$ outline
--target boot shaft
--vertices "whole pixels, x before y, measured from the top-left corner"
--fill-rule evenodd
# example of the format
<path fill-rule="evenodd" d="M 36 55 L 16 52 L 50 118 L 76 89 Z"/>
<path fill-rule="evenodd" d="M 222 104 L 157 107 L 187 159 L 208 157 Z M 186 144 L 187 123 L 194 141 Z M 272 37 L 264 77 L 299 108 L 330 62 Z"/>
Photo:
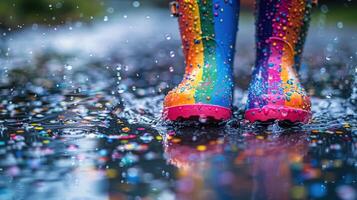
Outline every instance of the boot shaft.
<path fill-rule="evenodd" d="M 231 63 L 233 59 L 237 32 L 238 28 L 239 6 L 239 0 L 178 0 L 176 4 L 177 8 L 177 16 L 179 19 L 179 24 L 184 54 L 187 62 L 200 55 L 203 59 L 204 62 L 209 62 L 211 58 L 217 56 L 215 53 L 219 54 L 227 63 Z"/>
<path fill-rule="evenodd" d="M 260 0 L 256 6 L 257 17 L 256 26 L 256 36 L 257 58 L 250 87 L 248 105 L 248 109 L 257 108 L 261 108 L 265 106 L 286 106 L 306 110 L 310 110 L 310 101 L 307 96 L 305 91 L 301 85 L 296 70 L 300 64 L 300 60 L 307 31 L 310 19 L 310 15 L 312 6 L 312 2 L 308 0 Z"/>
<path fill-rule="evenodd" d="M 238 26 L 239 4 L 239 0 L 177 0 L 177 13 L 182 41 L 182 46 L 185 58 L 186 68 L 185 79 L 192 79 L 191 83 L 194 89 L 194 93 L 195 102 L 220 105 L 230 107 L 232 99 L 233 80 L 232 71 L 235 48 L 236 37 Z"/>
<path fill-rule="evenodd" d="M 280 56 L 284 57 L 284 53 L 289 54 L 290 58 L 290 62 L 293 62 L 295 68 L 298 69 L 300 65 L 303 49 L 311 16 L 311 11 L 314 4 L 312 0 L 258 0 L 256 4 L 256 37 L 257 55 L 256 66 L 263 64 L 269 57 L 272 48 L 278 48 Z M 274 39 L 282 40 L 285 44 L 274 47 Z M 287 44 L 287 48 L 282 48 Z"/>
<path fill-rule="evenodd" d="M 232 71 L 238 22 L 239 0 L 179 0 L 174 2 L 171 6 L 174 16 L 178 17 L 186 68 L 184 78 L 178 86 L 169 92 L 164 101 L 164 105 L 163 118 L 171 120 L 199 118 L 203 120 L 212 119 L 220 121 L 229 119 L 232 114 L 231 110 L 233 98 L 233 78 Z"/>

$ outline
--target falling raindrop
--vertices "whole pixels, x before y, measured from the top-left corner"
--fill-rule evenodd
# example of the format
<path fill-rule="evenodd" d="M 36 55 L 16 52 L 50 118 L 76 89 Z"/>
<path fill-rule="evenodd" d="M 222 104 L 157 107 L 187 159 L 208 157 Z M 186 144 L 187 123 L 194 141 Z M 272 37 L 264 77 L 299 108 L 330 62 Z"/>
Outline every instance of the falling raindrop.
<path fill-rule="evenodd" d="M 136 8 L 140 7 L 140 2 L 138 1 L 133 1 L 132 5 L 134 5 L 132 6 Z"/>
<path fill-rule="evenodd" d="M 170 34 L 166 34 L 165 37 L 166 40 L 171 40 L 171 35 Z"/>
<path fill-rule="evenodd" d="M 337 25 L 338 28 L 341 29 L 343 28 L 343 22 L 338 22 Z"/>
<path fill-rule="evenodd" d="M 322 74 L 326 73 L 326 68 L 322 67 L 320 70 L 321 75 Z"/>
<path fill-rule="evenodd" d="M 111 14 L 114 13 L 114 8 L 110 7 L 107 9 L 107 12 Z"/>
<path fill-rule="evenodd" d="M 74 68 L 70 65 L 65 65 L 65 69 L 69 71 L 70 71 Z"/>
<path fill-rule="evenodd" d="M 174 51 L 170 51 L 170 56 L 171 58 L 175 57 L 175 52 Z"/>
<path fill-rule="evenodd" d="M 104 17 L 103 21 L 107 22 L 108 20 L 108 16 L 104 16 Z"/>
<path fill-rule="evenodd" d="M 326 14 L 328 12 L 328 8 L 327 5 L 322 5 L 321 8 L 322 13 Z"/>
<path fill-rule="evenodd" d="M 37 30 L 38 28 L 38 24 L 34 23 L 32 26 L 33 31 L 34 30 Z"/>

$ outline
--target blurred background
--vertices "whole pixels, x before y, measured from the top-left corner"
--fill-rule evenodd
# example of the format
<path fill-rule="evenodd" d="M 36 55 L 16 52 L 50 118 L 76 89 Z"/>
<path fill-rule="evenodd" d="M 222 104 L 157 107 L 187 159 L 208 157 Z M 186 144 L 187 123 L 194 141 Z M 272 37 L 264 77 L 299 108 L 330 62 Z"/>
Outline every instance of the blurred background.
<path fill-rule="evenodd" d="M 170 0 L 143 0 L 139 1 L 131 0 L 122 0 L 118 1 L 114 0 L 75 0 L 71 1 L 57 0 L 8 0 L 0 2 L 0 24 L 2 28 L 13 27 L 17 27 L 25 25 L 31 25 L 34 23 L 48 25 L 62 24 L 79 20 L 86 22 L 90 22 L 94 17 L 119 14 L 118 11 L 136 9 L 139 7 L 159 7 L 167 10 Z M 343 0 L 339 1 L 333 0 L 320 0 L 319 7 L 324 13 L 328 13 L 328 22 L 333 23 L 333 22 L 342 21 L 346 23 L 357 23 L 356 20 L 357 15 L 356 13 L 357 3 L 352 0 Z M 241 4 L 242 12 L 251 12 L 254 7 L 254 1 L 250 0 L 241 0 Z M 316 11 L 315 16 L 318 14 Z"/>

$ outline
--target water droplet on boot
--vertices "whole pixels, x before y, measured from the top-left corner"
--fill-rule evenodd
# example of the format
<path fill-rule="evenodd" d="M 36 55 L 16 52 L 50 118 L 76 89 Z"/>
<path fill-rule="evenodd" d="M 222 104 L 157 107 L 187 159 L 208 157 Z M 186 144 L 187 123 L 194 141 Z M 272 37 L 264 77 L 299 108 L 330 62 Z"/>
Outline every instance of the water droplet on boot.
<path fill-rule="evenodd" d="M 282 111 L 281 109 L 281 115 L 284 117 L 288 116 L 288 110 L 287 112 L 284 108 Z"/>

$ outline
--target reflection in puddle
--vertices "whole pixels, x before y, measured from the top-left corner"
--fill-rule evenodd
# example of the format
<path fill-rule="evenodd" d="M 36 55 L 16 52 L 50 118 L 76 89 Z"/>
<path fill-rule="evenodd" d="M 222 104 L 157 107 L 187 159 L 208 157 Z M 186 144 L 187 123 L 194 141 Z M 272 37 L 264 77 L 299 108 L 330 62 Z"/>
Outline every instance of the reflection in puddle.
<path fill-rule="evenodd" d="M 326 146 L 316 146 L 315 136 L 320 137 L 326 133 L 319 134 L 316 130 L 312 131 L 312 135 L 303 130 L 291 130 L 275 135 L 270 133 L 262 134 L 256 134 L 249 131 L 238 136 L 226 134 L 220 129 L 210 127 L 198 134 L 188 127 L 175 132 L 176 134 L 168 137 L 166 142 L 165 149 L 169 162 L 179 168 L 175 191 L 180 199 L 301 199 L 330 198 L 353 199 L 357 197 L 354 189 L 356 182 L 355 168 L 353 162 L 348 164 L 341 160 L 341 152 L 347 152 L 355 149 L 345 141 L 352 139 L 349 134 L 337 131 L 341 136 L 322 139 L 332 145 Z M 339 143 L 347 144 L 340 150 Z"/>
<path fill-rule="evenodd" d="M 289 135 L 273 136 L 257 136 L 252 133 L 246 133 L 240 138 L 224 136 L 222 131 L 214 130 L 210 126 L 209 131 L 204 131 L 199 135 L 190 133 L 190 130 L 180 130 L 179 136 L 172 136 L 168 137 L 166 148 L 168 159 L 171 163 L 179 168 L 179 179 L 176 189 L 180 198 L 185 199 L 189 198 L 200 199 L 279 199 L 289 199 L 292 186 L 291 181 L 291 177 L 290 166 L 297 162 L 301 162 L 306 152 L 307 142 L 305 134 L 295 133 Z"/>

